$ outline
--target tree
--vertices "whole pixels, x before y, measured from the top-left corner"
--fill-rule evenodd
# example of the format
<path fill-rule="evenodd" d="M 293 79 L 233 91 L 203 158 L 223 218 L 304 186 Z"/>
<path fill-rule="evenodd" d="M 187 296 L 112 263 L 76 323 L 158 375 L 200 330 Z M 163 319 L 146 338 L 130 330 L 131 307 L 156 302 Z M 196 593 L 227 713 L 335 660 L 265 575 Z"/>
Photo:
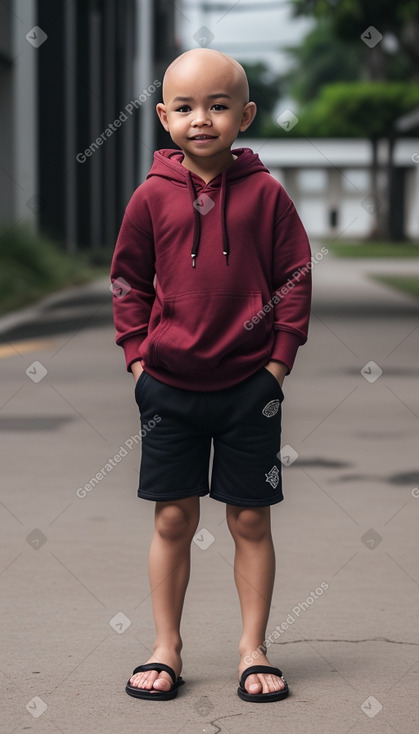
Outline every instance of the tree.
<path fill-rule="evenodd" d="M 403 64 L 408 63 L 413 78 L 419 78 L 419 3 L 414 0 L 293 0 L 294 12 L 296 16 L 307 15 L 320 19 L 327 18 L 330 22 L 333 35 L 344 42 L 359 42 L 365 31 L 373 25 L 383 36 L 387 35 L 394 39 Z M 368 54 L 363 50 L 365 64 L 365 74 L 372 80 L 382 80 L 386 78 L 386 62 L 393 53 L 391 46 L 379 42 L 370 49 Z"/>
<path fill-rule="evenodd" d="M 376 220 L 372 235 L 393 237 L 397 228 L 393 194 L 398 184 L 396 180 L 399 173 L 393 167 L 393 148 L 397 136 L 394 124 L 397 118 L 419 105 L 417 87 L 405 83 L 406 79 L 419 81 L 419 3 L 414 0 L 317 0 L 293 0 L 295 15 L 312 15 L 317 21 L 317 37 L 315 29 L 301 53 L 293 52 L 300 66 L 290 74 L 310 74 L 310 65 L 316 68 L 315 50 L 321 43 L 322 24 L 326 23 L 330 33 L 331 48 L 341 41 L 351 59 L 351 53 L 359 57 L 359 78 L 370 81 L 369 85 L 351 82 L 322 87 L 317 78 L 317 88 L 309 99 L 304 85 L 297 86 L 298 101 L 308 103 L 299 113 L 300 123 L 292 132 L 297 135 L 369 137 L 372 147 L 372 196 L 379 203 L 378 180 L 378 140 L 386 137 L 388 141 L 387 192 L 380 192 L 387 205 L 375 210 Z M 336 66 L 322 69 L 324 77 L 342 74 L 338 53 L 329 51 L 324 60 L 334 60 Z M 310 104 L 317 91 L 318 98 Z M 399 79 L 399 83 L 387 82 Z"/>
<path fill-rule="evenodd" d="M 276 75 L 262 62 L 250 64 L 246 62 L 241 62 L 246 72 L 249 81 L 250 95 L 250 99 L 256 103 L 258 111 L 257 115 L 251 127 L 251 135 L 256 137 L 261 135 L 266 123 L 272 119 L 272 113 L 281 95 L 281 82 L 280 77 Z"/>
<path fill-rule="evenodd" d="M 354 49 L 354 43 L 343 42 L 332 33 L 330 18 L 321 18 L 314 27 L 305 37 L 302 43 L 294 47 L 289 47 L 285 49 L 293 60 L 293 65 L 289 72 L 284 76 L 284 83 L 290 96 L 302 105 L 309 102 L 319 94 L 324 85 L 340 81 L 353 81 L 359 79 L 362 73 L 362 59 L 358 48 Z"/>
<path fill-rule="evenodd" d="M 331 84 L 324 87 L 318 97 L 310 104 L 305 106 L 300 115 L 299 125 L 294 128 L 295 133 L 300 126 L 299 134 L 312 137 L 356 137 L 374 140 L 387 137 L 394 132 L 393 125 L 396 119 L 419 106 L 419 86 L 414 82 L 357 82 L 351 82 Z"/>

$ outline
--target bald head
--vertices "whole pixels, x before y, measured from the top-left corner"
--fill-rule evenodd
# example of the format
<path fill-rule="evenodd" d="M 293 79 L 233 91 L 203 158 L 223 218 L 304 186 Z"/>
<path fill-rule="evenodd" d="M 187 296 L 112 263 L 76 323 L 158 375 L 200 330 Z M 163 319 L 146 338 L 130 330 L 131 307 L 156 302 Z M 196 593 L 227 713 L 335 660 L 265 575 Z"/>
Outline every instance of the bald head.
<path fill-rule="evenodd" d="M 249 100 L 249 88 L 246 74 L 242 66 L 233 58 L 216 50 L 203 48 L 199 48 L 185 52 L 174 60 L 167 69 L 164 76 L 162 90 L 164 103 L 168 104 L 179 92 L 180 87 L 184 91 L 189 87 L 202 88 L 203 81 L 217 91 L 223 88 L 227 90 L 236 98 L 241 100 L 244 106 Z"/>

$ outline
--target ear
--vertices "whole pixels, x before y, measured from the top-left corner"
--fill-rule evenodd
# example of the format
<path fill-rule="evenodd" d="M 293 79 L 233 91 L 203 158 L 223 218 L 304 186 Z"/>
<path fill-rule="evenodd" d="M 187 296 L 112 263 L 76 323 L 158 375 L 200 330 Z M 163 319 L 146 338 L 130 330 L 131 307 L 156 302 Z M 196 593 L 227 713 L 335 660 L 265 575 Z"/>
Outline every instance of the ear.
<path fill-rule="evenodd" d="M 250 126 L 254 119 L 256 115 L 257 111 L 257 105 L 253 102 L 248 102 L 245 106 L 242 113 L 242 119 L 240 127 L 240 132 L 244 132 Z"/>
<path fill-rule="evenodd" d="M 162 103 L 158 103 L 156 106 L 156 111 L 161 123 L 167 132 L 169 132 L 169 127 L 167 119 L 167 111 L 166 106 Z"/>

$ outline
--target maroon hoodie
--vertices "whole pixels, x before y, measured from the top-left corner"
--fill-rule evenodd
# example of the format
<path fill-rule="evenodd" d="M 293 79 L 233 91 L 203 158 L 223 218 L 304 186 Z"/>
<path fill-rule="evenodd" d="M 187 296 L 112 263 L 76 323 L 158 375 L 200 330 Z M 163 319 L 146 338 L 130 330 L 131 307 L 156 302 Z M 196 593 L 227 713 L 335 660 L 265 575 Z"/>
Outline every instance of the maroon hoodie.
<path fill-rule="evenodd" d="M 137 188 L 127 206 L 114 252 L 111 271 L 113 285 L 116 340 L 124 349 L 128 371 L 134 361 L 141 359 L 145 370 L 160 381 L 182 389 L 209 391 L 227 388 L 245 379 L 273 359 L 284 362 L 291 371 L 297 350 L 307 339 L 311 292 L 311 255 L 307 236 L 293 203 L 282 186 L 250 149 L 235 149 L 237 161 L 208 183 L 182 165 L 183 153 L 177 150 L 162 150 L 155 153 L 154 162 L 145 182 Z"/>

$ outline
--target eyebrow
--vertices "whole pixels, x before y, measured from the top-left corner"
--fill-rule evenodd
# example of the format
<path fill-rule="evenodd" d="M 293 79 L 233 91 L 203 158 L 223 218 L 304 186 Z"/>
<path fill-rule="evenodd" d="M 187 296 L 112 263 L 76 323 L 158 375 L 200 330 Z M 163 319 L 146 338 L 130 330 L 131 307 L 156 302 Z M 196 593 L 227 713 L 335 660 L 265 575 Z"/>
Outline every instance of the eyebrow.
<path fill-rule="evenodd" d="M 225 93 L 219 93 L 215 94 L 209 95 L 208 96 L 209 99 L 213 99 L 222 98 L 231 99 L 231 96 Z M 193 97 L 190 97 L 176 96 L 173 101 L 176 102 L 188 102 L 193 101 Z"/>

